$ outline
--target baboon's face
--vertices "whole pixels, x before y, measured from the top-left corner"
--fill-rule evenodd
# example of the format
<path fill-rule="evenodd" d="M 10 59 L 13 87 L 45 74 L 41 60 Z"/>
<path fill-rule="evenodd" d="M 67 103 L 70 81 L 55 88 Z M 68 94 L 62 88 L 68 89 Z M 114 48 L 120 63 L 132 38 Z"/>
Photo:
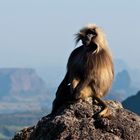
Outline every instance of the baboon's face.
<path fill-rule="evenodd" d="M 103 49 L 108 51 L 108 45 L 107 41 L 105 37 L 105 35 L 101 28 L 100 28 L 94 24 L 90 24 L 80 30 L 76 35 L 76 44 L 80 41 L 82 41 L 82 43 L 85 49 L 86 47 L 86 50 L 91 51 L 95 52 L 93 53 L 98 53 L 99 51 Z"/>
<path fill-rule="evenodd" d="M 94 42 L 92 42 L 97 35 L 96 31 L 93 27 L 93 29 L 87 29 L 84 31 L 83 31 L 81 39 L 83 44 L 83 45 L 88 46 L 92 43 Z"/>

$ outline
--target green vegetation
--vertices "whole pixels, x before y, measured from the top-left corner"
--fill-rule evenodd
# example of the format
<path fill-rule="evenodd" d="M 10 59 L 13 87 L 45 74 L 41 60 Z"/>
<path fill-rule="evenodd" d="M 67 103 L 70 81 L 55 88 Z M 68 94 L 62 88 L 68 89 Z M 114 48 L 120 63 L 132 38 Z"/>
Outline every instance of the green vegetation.
<path fill-rule="evenodd" d="M 16 132 L 22 129 L 24 126 L 19 126 L 21 127 L 17 126 L 12 126 L 8 125 L 10 126 L 6 125 L 2 125 L 4 126 L 0 126 L 0 140 L 9 140 L 15 133 Z"/>
<path fill-rule="evenodd" d="M 48 110 L 47 112 L 47 110 L 43 110 L 39 112 L 29 112 L 21 113 L 5 114 L 0 114 L 0 140 L 8 140 L 12 138 L 15 134 L 15 133 L 24 128 L 28 126 L 30 126 L 35 125 L 40 118 L 46 115 L 47 115 Z"/>
<path fill-rule="evenodd" d="M 10 139 L 1 133 L 0 134 L 0 140 L 7 140 Z"/>

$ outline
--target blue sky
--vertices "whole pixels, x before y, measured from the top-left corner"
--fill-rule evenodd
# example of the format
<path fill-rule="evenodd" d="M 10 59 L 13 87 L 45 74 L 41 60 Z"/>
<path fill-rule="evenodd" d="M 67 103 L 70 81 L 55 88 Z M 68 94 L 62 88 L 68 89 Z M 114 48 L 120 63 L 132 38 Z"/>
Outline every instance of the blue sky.
<path fill-rule="evenodd" d="M 56 65 L 65 66 L 67 61 L 68 56 L 75 46 L 74 39 L 74 34 L 82 27 L 88 23 L 95 23 L 103 28 L 105 32 L 111 49 L 113 53 L 114 58 L 120 58 L 124 60 L 130 67 L 135 68 L 140 68 L 140 12 L 140 0 L 119 0 L 115 1 L 109 0 L 104 1 L 98 0 L 88 0 L 84 1 L 78 0 L 69 0 L 71 1 L 61 0 L 58 1 L 54 0 L 0 0 L 0 67 L 34 67 L 51 66 Z"/>

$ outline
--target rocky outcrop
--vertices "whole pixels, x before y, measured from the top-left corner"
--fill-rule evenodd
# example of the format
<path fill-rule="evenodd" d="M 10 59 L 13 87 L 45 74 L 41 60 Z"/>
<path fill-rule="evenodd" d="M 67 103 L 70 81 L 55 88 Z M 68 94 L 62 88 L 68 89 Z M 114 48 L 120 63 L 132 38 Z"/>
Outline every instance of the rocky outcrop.
<path fill-rule="evenodd" d="M 98 113 L 101 109 L 101 106 L 99 104 L 95 103 L 92 104 L 92 100 L 90 98 L 86 101 L 82 101 L 80 100 L 76 102 L 70 103 L 67 104 L 63 106 L 53 115 L 49 115 L 42 118 L 35 126 L 23 129 L 14 136 L 13 140 L 140 140 L 140 117 L 137 115 L 123 108 L 119 102 L 112 101 L 108 101 L 107 103 L 111 109 L 112 113 L 110 118 L 102 118 L 98 117 Z"/>

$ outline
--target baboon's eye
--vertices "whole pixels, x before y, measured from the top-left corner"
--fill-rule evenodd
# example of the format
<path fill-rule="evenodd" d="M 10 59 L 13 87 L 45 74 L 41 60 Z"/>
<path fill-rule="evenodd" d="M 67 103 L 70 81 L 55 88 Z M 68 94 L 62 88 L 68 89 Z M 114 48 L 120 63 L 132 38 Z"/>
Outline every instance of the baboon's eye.
<path fill-rule="evenodd" d="M 97 35 L 95 29 L 91 30 L 87 30 L 87 31 L 86 35 L 87 34 Z"/>
<path fill-rule="evenodd" d="M 83 39 L 85 37 L 82 35 L 80 35 L 80 39 Z"/>

